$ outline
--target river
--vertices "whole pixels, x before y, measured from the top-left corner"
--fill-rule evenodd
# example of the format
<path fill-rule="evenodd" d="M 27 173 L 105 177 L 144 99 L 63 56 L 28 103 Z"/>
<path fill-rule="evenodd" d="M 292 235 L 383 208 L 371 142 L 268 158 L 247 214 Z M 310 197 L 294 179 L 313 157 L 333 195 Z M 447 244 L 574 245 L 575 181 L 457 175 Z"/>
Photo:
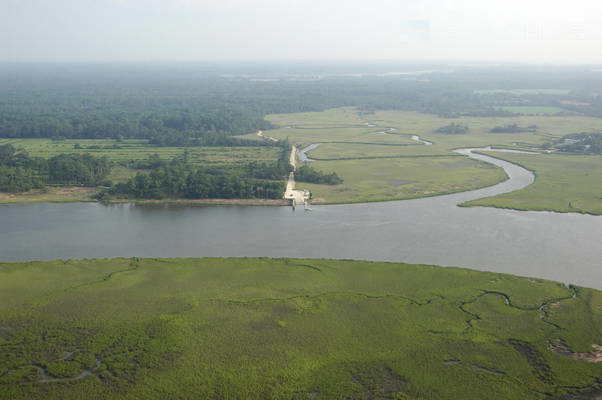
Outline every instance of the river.
<path fill-rule="evenodd" d="M 96 203 L 0 205 L 0 261 L 42 260 L 117 257 L 175 257 L 240 256 L 335 258 L 394 261 L 464 267 L 548 279 L 602 289 L 602 217 L 546 212 L 528 212 L 479 207 L 462 209 L 456 205 L 465 201 L 519 189 L 533 183 L 533 174 L 522 168 L 504 161 L 481 155 L 469 155 L 505 168 L 510 179 L 492 187 L 456 194 L 411 200 L 364 204 L 315 206 L 312 212 L 292 211 L 290 207 L 234 206 L 206 206 L 188 207 L 166 206 L 152 207 L 130 204 L 104 205 Z M 469 148 L 458 152 L 470 154 Z"/>

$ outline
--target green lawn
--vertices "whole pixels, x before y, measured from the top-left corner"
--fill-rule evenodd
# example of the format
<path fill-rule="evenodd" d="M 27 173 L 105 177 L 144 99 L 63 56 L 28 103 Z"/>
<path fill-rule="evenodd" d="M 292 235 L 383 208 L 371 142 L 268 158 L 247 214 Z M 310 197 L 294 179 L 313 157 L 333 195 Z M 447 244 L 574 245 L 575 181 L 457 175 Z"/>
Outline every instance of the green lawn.
<path fill-rule="evenodd" d="M 602 343 L 602 292 L 588 289 L 569 289 L 559 283 L 463 269 L 389 263 L 325 260 L 267 259 L 106 259 L 0 264 L 0 397 L 4 399 L 344 399 L 544 399 L 591 388 L 602 379 L 602 365 L 561 356 L 547 346 L 560 338 L 575 352 L 591 352 L 593 343 Z M 41 369 L 54 382 L 43 383 Z M 82 379 L 72 379 L 87 370 L 90 374 Z"/>
<path fill-rule="evenodd" d="M 492 153 L 491 155 L 519 164 L 532 171 L 536 174 L 535 183 L 521 190 L 492 197 L 472 201 L 463 204 L 467 206 L 490 206 L 523 210 L 546 210 L 562 212 L 578 212 L 602 215 L 602 156 L 590 156 L 559 154 L 528 155 L 522 154 Z"/>

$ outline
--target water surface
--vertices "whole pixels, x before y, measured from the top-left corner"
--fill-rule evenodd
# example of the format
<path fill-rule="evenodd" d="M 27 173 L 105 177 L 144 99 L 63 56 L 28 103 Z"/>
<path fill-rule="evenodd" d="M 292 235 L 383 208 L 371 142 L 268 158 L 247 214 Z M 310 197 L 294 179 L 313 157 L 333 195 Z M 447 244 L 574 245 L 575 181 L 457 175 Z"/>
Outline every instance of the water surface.
<path fill-rule="evenodd" d="M 290 207 L 220 206 L 176 207 L 172 206 L 146 207 L 131 204 L 103 205 L 97 203 L 0 205 L 0 261 L 11 261 L 119 257 L 177 257 L 242 256 L 336 258 L 397 261 L 465 267 L 549 279 L 602 289 L 602 217 L 544 212 L 529 212 L 476 207 L 463 209 L 455 205 L 464 201 L 518 189 L 531 183 L 534 177 L 529 171 L 507 162 L 480 155 L 472 156 L 503 167 L 512 179 L 494 186 L 474 191 L 422 199 L 351 205 L 313 206 L 312 212 L 292 211 Z M 459 151 L 467 155 L 470 150 Z"/>

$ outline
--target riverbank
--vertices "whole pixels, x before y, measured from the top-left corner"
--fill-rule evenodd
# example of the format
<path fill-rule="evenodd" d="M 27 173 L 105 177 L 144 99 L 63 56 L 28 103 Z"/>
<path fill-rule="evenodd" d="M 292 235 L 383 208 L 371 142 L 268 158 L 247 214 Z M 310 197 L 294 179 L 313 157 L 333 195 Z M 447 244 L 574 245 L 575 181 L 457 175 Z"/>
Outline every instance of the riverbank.
<path fill-rule="evenodd" d="M 542 391 L 558 398 L 569 393 L 598 393 L 602 376 L 598 357 L 602 336 L 602 292 L 543 280 L 489 272 L 411 264 L 314 259 L 220 258 L 120 258 L 18 263 L 0 263 L 0 339 L 5 357 L 0 357 L 0 389 L 7 399 L 79 399 L 84 392 L 87 399 L 128 398 L 162 399 L 166 393 L 178 398 L 363 398 L 368 393 L 378 393 L 381 398 L 430 398 L 434 392 L 437 399 L 540 400 Z"/>
<path fill-rule="evenodd" d="M 55 203 L 84 202 L 92 202 L 97 201 L 92 197 L 102 189 L 98 187 L 79 187 L 75 186 L 57 187 L 48 186 L 43 189 L 34 189 L 27 192 L 0 192 L 0 204 L 40 203 L 44 202 Z"/>
<path fill-rule="evenodd" d="M 38 189 L 23 193 L 6 193 L 0 192 L 0 204 L 52 203 L 66 203 L 99 202 L 93 197 L 103 188 L 77 187 L 50 187 L 46 189 Z M 283 206 L 290 205 L 289 201 L 282 199 L 162 199 L 156 200 L 112 199 L 112 200 L 100 202 L 106 204 L 114 204 L 129 203 L 152 206 L 169 205 L 191 206 L 198 205 L 233 205 L 256 206 Z"/>
<path fill-rule="evenodd" d="M 254 206 L 285 206 L 290 205 L 290 202 L 284 199 L 163 199 L 159 200 L 112 200 L 107 203 L 111 204 L 130 203 L 138 205 L 154 206 L 171 205 L 185 206 L 204 205 L 231 205 Z"/>
<path fill-rule="evenodd" d="M 411 161 L 382 160 L 387 164 L 379 168 L 382 172 L 371 172 L 366 177 L 367 169 L 363 164 L 364 160 L 316 161 L 314 165 L 333 169 L 332 163 L 336 163 L 336 169 L 340 172 L 341 165 L 347 165 L 342 174 L 346 182 L 342 185 L 329 186 L 304 183 L 303 187 L 314 194 L 312 202 L 321 205 L 365 203 L 418 199 L 472 191 L 492 186 L 508 179 L 508 174 L 500 169 L 491 169 L 492 159 L 506 161 L 532 172 L 537 178 L 534 184 L 512 193 L 505 193 L 461 203 L 462 207 L 482 206 L 523 211 L 546 211 L 595 215 L 602 215 L 602 192 L 597 194 L 598 183 L 602 177 L 602 157 L 558 154 L 545 154 L 487 147 L 474 149 L 477 157 L 460 150 L 455 151 L 470 157 L 482 167 L 479 179 L 471 178 L 469 184 L 456 183 L 433 190 L 420 191 L 420 181 L 427 179 L 428 175 L 416 180 L 410 179 L 395 179 L 390 164 L 396 162 L 406 164 Z M 102 188 L 76 187 L 50 187 L 23 193 L 0 193 L 0 204 L 51 202 L 59 203 L 74 202 L 94 202 L 94 195 Z M 300 205 L 304 198 L 303 191 L 295 190 L 294 176 L 289 178 L 284 199 L 198 199 L 130 200 L 112 200 L 108 203 L 132 202 L 143 205 L 237 205 L 282 206 L 290 205 L 290 199 L 295 198 Z M 373 181 L 382 176 L 397 185 L 397 193 L 393 194 L 362 186 L 362 192 L 351 197 L 345 193 L 353 190 L 355 181 L 369 179 Z M 455 158 L 438 157 L 440 162 L 457 175 L 457 169 L 467 167 Z M 293 145 L 290 162 L 295 168 L 297 149 Z M 313 145 L 300 151 L 300 155 L 318 147 Z M 428 172 L 428 168 L 422 168 L 421 174 Z M 498 172 L 487 178 L 483 174 L 490 174 Z M 488 158 L 479 158 L 480 153 Z M 400 165 L 397 170 L 405 171 Z"/>
<path fill-rule="evenodd" d="M 563 213 L 574 213 L 594 215 L 602 215 L 602 189 L 599 184 L 602 180 L 602 157 L 593 155 L 555 154 L 526 154 L 498 153 L 494 154 L 489 151 L 485 155 L 513 163 L 533 172 L 536 178 L 533 184 L 516 192 L 478 199 L 462 204 L 463 207 L 481 206 L 524 211 L 547 211 Z"/>

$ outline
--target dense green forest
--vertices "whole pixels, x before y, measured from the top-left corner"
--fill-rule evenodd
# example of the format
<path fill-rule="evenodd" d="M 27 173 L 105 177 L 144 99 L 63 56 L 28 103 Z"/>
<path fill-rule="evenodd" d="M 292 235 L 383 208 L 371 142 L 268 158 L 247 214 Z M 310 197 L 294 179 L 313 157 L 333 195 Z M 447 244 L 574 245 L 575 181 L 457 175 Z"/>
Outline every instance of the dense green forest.
<path fill-rule="evenodd" d="M 47 184 L 58 184 L 96 186 L 103 183 L 110 171 L 111 167 L 106 157 L 99 158 L 88 154 L 79 155 L 73 154 L 61 154 L 48 159 L 30 157 L 26 152 L 18 152 L 11 144 L 0 146 L 0 191 L 22 192 L 35 188 L 40 188 Z"/>
<path fill-rule="evenodd" d="M 343 180 L 334 172 L 330 173 L 326 173 L 319 171 L 315 170 L 308 165 L 305 164 L 296 169 L 295 174 L 295 179 L 298 181 L 311 183 L 322 184 L 335 185 L 343 183 Z"/>
<path fill-rule="evenodd" d="M 439 128 L 434 131 L 435 133 L 452 134 L 464 134 L 469 132 L 469 130 L 468 126 L 452 122 L 452 123 Z"/>
<path fill-rule="evenodd" d="M 152 199 L 177 198 L 198 199 L 214 198 L 229 199 L 235 198 L 240 199 L 256 198 L 269 199 L 281 199 L 286 186 L 284 180 L 268 180 L 247 178 L 234 175 L 214 175 L 201 169 L 190 169 L 181 164 L 176 162 L 154 170 L 149 174 L 139 173 L 127 182 L 117 184 L 110 189 L 100 194 L 99 199 L 119 198 Z"/>
<path fill-rule="evenodd" d="M 343 106 L 354 106 L 364 111 L 383 109 L 405 109 L 451 117 L 464 115 L 485 116 L 505 116 L 513 114 L 496 106 L 518 104 L 527 101 L 532 105 L 553 106 L 588 115 L 602 117 L 602 83 L 599 73 L 568 68 L 458 68 L 454 70 L 437 71 L 436 67 L 393 64 L 380 65 L 315 65 L 299 63 L 291 65 L 213 65 L 209 64 L 105 65 L 27 65 L 0 64 L 0 138 L 142 138 L 161 146 L 211 145 L 240 146 L 248 143 L 231 136 L 272 128 L 271 124 L 264 119 L 265 114 L 314 111 Z M 556 88 L 558 92 L 529 92 L 527 88 Z M 428 71 L 394 74 L 389 71 L 420 69 Z M 527 89 L 518 93 L 509 89 L 518 87 Z M 357 70 L 369 72 L 357 75 Z M 509 88 L 504 91 L 488 89 Z"/>
<path fill-rule="evenodd" d="M 279 159 L 272 163 L 265 163 L 251 162 L 243 173 L 235 173 L 218 169 L 195 167 L 177 158 L 168 163 L 155 157 L 150 157 L 147 166 L 153 169 L 148 173 L 138 173 L 126 182 L 118 183 L 98 194 L 98 199 L 107 200 L 116 198 L 135 199 L 164 199 L 168 198 L 205 199 L 210 198 L 233 199 L 248 199 L 252 198 L 269 199 L 281 199 L 286 188 L 285 179 L 292 168 L 288 162 L 289 150 L 283 147 Z"/>

